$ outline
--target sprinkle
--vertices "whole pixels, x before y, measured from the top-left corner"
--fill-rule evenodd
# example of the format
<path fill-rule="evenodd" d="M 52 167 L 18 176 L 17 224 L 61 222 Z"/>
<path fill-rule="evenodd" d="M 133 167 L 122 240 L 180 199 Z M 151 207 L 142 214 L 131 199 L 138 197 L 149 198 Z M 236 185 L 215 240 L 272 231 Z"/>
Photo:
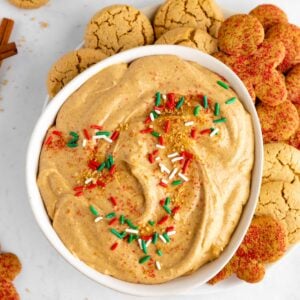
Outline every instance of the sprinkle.
<path fill-rule="evenodd" d="M 142 249 L 142 240 L 140 238 L 137 240 L 139 245 L 140 249 Z"/>
<path fill-rule="evenodd" d="M 164 205 L 168 206 L 170 203 L 171 202 L 171 198 L 170 197 L 166 197 L 164 204 Z"/>
<path fill-rule="evenodd" d="M 159 111 L 161 114 L 161 111 L 165 108 L 162 106 L 154 106 L 154 111 L 157 111 L 155 112 Z"/>
<path fill-rule="evenodd" d="M 74 194 L 76 195 L 74 196 L 78 197 L 83 195 L 83 193 L 84 192 L 80 191 Z"/>
<path fill-rule="evenodd" d="M 87 144 L 88 140 L 86 139 L 84 139 L 82 143 L 82 147 L 85 148 Z"/>
<path fill-rule="evenodd" d="M 194 121 L 187 121 L 189 122 L 185 122 L 184 124 L 186 127 L 191 126 L 195 125 L 194 124 Z"/>
<path fill-rule="evenodd" d="M 94 160 L 90 160 L 88 163 L 88 167 L 93 170 L 97 170 L 99 167 L 99 163 L 98 162 Z"/>
<path fill-rule="evenodd" d="M 229 87 L 225 82 L 221 81 L 217 81 L 217 84 L 225 89 L 229 89 Z"/>
<path fill-rule="evenodd" d="M 99 217 L 99 214 L 95 207 L 91 205 L 90 204 L 89 210 L 90 208 L 91 213 L 97 217 L 98 215 Z"/>
<path fill-rule="evenodd" d="M 158 161 L 162 159 L 160 158 L 159 156 L 155 158 L 155 161 Z"/>
<path fill-rule="evenodd" d="M 114 174 L 116 169 L 116 165 L 114 163 L 113 167 L 112 165 L 109 171 L 110 175 L 113 175 Z"/>
<path fill-rule="evenodd" d="M 44 144 L 45 145 L 50 145 L 52 141 L 53 137 L 51 136 L 49 136 L 46 140 Z"/>
<path fill-rule="evenodd" d="M 76 191 L 83 191 L 84 187 L 85 186 L 76 186 L 78 187 L 74 187 L 73 190 Z"/>
<path fill-rule="evenodd" d="M 145 240 L 146 241 L 150 240 L 151 238 L 152 240 L 152 235 L 144 235 L 140 237 L 142 238 L 141 239 Z"/>
<path fill-rule="evenodd" d="M 99 216 L 96 218 L 95 218 L 94 222 L 97 223 L 103 219 L 103 217 Z"/>
<path fill-rule="evenodd" d="M 164 232 L 162 236 L 165 238 L 166 242 L 170 242 L 170 239 L 167 233 L 165 231 L 165 234 Z"/>
<path fill-rule="evenodd" d="M 93 178 L 89 178 L 85 180 L 85 184 L 87 185 L 93 181 Z"/>
<path fill-rule="evenodd" d="M 136 229 L 127 228 L 126 230 L 125 228 L 125 232 L 133 234 L 137 234 L 140 232 Z"/>
<path fill-rule="evenodd" d="M 110 219 L 116 216 L 116 213 L 114 212 L 110 212 L 112 213 L 108 213 L 105 217 L 108 219 Z"/>
<path fill-rule="evenodd" d="M 219 119 L 213 120 L 213 123 L 221 123 L 226 122 L 226 118 L 224 117 Z"/>
<path fill-rule="evenodd" d="M 168 231 L 167 234 L 169 236 L 175 235 L 176 233 L 176 231 L 174 230 L 172 231 Z"/>
<path fill-rule="evenodd" d="M 191 131 L 191 137 L 194 139 L 196 139 L 196 128 L 192 128 Z"/>
<path fill-rule="evenodd" d="M 104 135 L 97 135 L 92 137 L 94 138 L 92 139 L 96 140 L 103 139 L 108 142 L 111 143 L 113 142 L 111 139 Z"/>
<path fill-rule="evenodd" d="M 119 219 L 120 224 L 124 224 L 125 222 L 125 216 L 123 215 L 121 215 Z"/>
<path fill-rule="evenodd" d="M 101 163 L 97 169 L 98 172 L 99 170 L 99 172 L 103 170 L 104 169 L 106 164 L 105 163 L 104 161 L 102 164 Z"/>
<path fill-rule="evenodd" d="M 142 264 L 148 261 L 151 257 L 152 256 L 148 255 L 146 256 L 145 256 L 141 258 L 140 257 L 139 263 Z"/>
<path fill-rule="evenodd" d="M 174 215 L 179 211 L 180 207 L 178 206 L 176 206 L 176 207 L 172 209 L 172 214 Z"/>
<path fill-rule="evenodd" d="M 87 129 L 83 129 L 84 135 L 87 140 L 90 140 L 91 138 L 89 133 Z"/>
<path fill-rule="evenodd" d="M 110 138 L 111 138 L 112 141 L 115 141 L 119 136 L 120 132 L 118 131 L 114 131 Z"/>
<path fill-rule="evenodd" d="M 178 171 L 178 168 L 174 168 L 170 175 L 169 176 L 169 180 L 173 179 Z"/>
<path fill-rule="evenodd" d="M 114 218 L 111 220 L 110 221 L 108 224 L 111 225 L 113 225 L 117 220 L 116 216 L 115 218 Z"/>
<path fill-rule="evenodd" d="M 165 133 L 169 133 L 171 125 L 171 121 L 169 120 L 168 119 L 165 123 L 164 128 Z"/>
<path fill-rule="evenodd" d="M 109 138 L 105 136 L 102 138 L 109 143 L 110 143 L 114 142 Z"/>
<path fill-rule="evenodd" d="M 87 189 L 91 190 L 92 189 L 96 188 L 97 186 L 97 184 L 91 183 L 88 185 L 87 184 Z"/>
<path fill-rule="evenodd" d="M 157 132 L 153 131 L 151 133 L 154 137 L 158 137 L 161 135 Z"/>
<path fill-rule="evenodd" d="M 174 186 L 177 186 L 181 184 L 182 184 L 182 180 L 176 180 L 172 182 L 173 187 Z"/>
<path fill-rule="evenodd" d="M 178 152 L 174 152 L 174 153 L 168 155 L 168 158 L 173 158 L 179 155 L 179 153 Z"/>
<path fill-rule="evenodd" d="M 159 261 L 155 261 L 156 268 L 159 270 L 161 270 L 161 266 Z"/>
<path fill-rule="evenodd" d="M 162 163 L 159 163 L 159 166 L 161 170 L 161 172 L 166 172 L 164 173 L 170 174 L 170 170 Z"/>
<path fill-rule="evenodd" d="M 106 136 L 106 137 L 110 136 L 110 132 L 108 131 L 98 131 L 97 133 L 96 131 L 96 136 Z"/>
<path fill-rule="evenodd" d="M 169 207 L 165 205 L 163 205 L 164 210 L 169 214 L 171 214 L 171 211 Z"/>
<path fill-rule="evenodd" d="M 52 135 L 53 134 L 60 137 L 62 136 L 62 132 L 57 130 L 53 130 L 55 131 L 52 131 Z"/>
<path fill-rule="evenodd" d="M 67 146 L 70 148 L 74 148 L 78 147 L 78 144 L 74 143 L 67 143 Z"/>
<path fill-rule="evenodd" d="M 178 173 L 178 176 L 186 182 L 189 180 L 184 174 L 180 173 Z"/>
<path fill-rule="evenodd" d="M 219 116 L 220 112 L 220 104 L 219 103 L 215 103 L 214 115 L 217 116 Z"/>
<path fill-rule="evenodd" d="M 164 140 L 163 136 L 160 136 L 159 139 L 159 143 L 160 145 L 164 145 Z"/>
<path fill-rule="evenodd" d="M 148 158 L 149 161 L 152 165 L 154 162 L 154 157 L 152 153 L 149 153 Z"/>
<path fill-rule="evenodd" d="M 148 128 L 141 130 L 140 133 L 147 134 L 145 133 L 150 133 L 154 130 L 152 128 L 148 127 Z"/>
<path fill-rule="evenodd" d="M 195 106 L 195 107 L 193 112 L 194 116 L 198 116 L 201 108 L 200 105 L 199 105 Z"/>
<path fill-rule="evenodd" d="M 103 187 L 103 189 L 106 185 L 107 184 L 100 180 L 96 180 L 98 181 L 96 182 L 97 186 Z"/>
<path fill-rule="evenodd" d="M 205 96 L 203 96 L 203 106 L 206 110 L 208 107 L 208 98 L 205 94 Z"/>
<path fill-rule="evenodd" d="M 155 157 L 159 152 L 159 150 L 157 149 L 152 152 L 152 153 Z"/>
<path fill-rule="evenodd" d="M 173 231 L 175 227 L 174 226 L 170 226 L 166 228 L 166 232 L 168 232 Z"/>
<path fill-rule="evenodd" d="M 109 155 L 107 161 L 108 159 L 110 165 L 111 167 L 114 163 L 114 160 L 112 155 Z"/>
<path fill-rule="evenodd" d="M 150 119 L 153 123 L 154 119 L 155 121 L 154 114 L 151 112 L 149 116 L 150 116 Z"/>
<path fill-rule="evenodd" d="M 168 99 L 166 98 L 168 97 L 164 94 L 162 94 L 163 101 L 164 100 Z"/>
<path fill-rule="evenodd" d="M 145 119 L 144 123 L 147 124 L 151 122 L 150 116 L 149 116 Z"/>
<path fill-rule="evenodd" d="M 128 243 L 130 243 L 135 239 L 135 235 L 131 234 L 130 234 L 128 239 Z"/>
<path fill-rule="evenodd" d="M 229 99 L 224 103 L 227 104 L 231 104 L 235 102 L 236 101 L 236 97 L 234 97 Z"/>
<path fill-rule="evenodd" d="M 168 184 L 162 181 L 160 181 L 159 185 L 165 188 L 167 188 Z"/>
<path fill-rule="evenodd" d="M 164 255 L 163 254 L 161 250 L 159 249 L 155 252 L 160 256 Z"/>
<path fill-rule="evenodd" d="M 118 247 L 118 243 L 116 243 L 118 242 L 114 243 L 111 247 L 112 252 L 114 250 Z"/>
<path fill-rule="evenodd" d="M 156 232 L 153 234 L 152 243 L 155 244 L 156 244 L 159 234 Z"/>
<path fill-rule="evenodd" d="M 133 225 L 133 224 L 129 219 L 125 219 L 125 223 L 131 228 L 134 229 L 138 229 L 138 226 Z"/>
<path fill-rule="evenodd" d="M 150 226 L 154 226 L 155 224 L 156 223 L 152 220 L 149 220 L 148 223 Z"/>
<path fill-rule="evenodd" d="M 180 161 L 184 159 L 184 157 L 182 156 L 178 157 L 176 157 L 171 160 L 173 162 Z"/>
<path fill-rule="evenodd" d="M 148 247 L 152 241 L 152 238 L 150 238 L 146 243 L 146 247 Z"/>
<path fill-rule="evenodd" d="M 166 179 L 162 179 L 161 181 L 166 184 L 168 184 L 168 181 Z"/>
<path fill-rule="evenodd" d="M 158 225 L 161 225 L 167 221 L 169 217 L 167 215 L 163 217 L 159 220 L 161 221 L 158 221 Z"/>
<path fill-rule="evenodd" d="M 211 129 L 205 129 L 201 131 L 200 134 L 203 135 L 210 134 L 211 133 Z"/>
<path fill-rule="evenodd" d="M 115 229 L 114 228 L 110 228 L 109 231 L 120 239 L 122 239 L 124 236 Z"/>
<path fill-rule="evenodd" d="M 164 242 L 162 243 L 167 243 L 167 242 L 164 236 L 163 235 L 159 235 L 159 238 Z"/>
<path fill-rule="evenodd" d="M 103 129 L 103 126 L 97 125 L 93 124 L 95 125 L 90 125 L 91 130 L 92 129 L 101 130 Z"/>
<path fill-rule="evenodd" d="M 182 151 L 181 153 L 181 157 L 182 156 L 189 159 L 193 159 L 193 154 L 187 151 Z"/>
<path fill-rule="evenodd" d="M 173 93 L 168 93 L 167 96 L 168 100 L 166 104 L 169 109 L 174 109 L 175 105 L 175 94 Z"/>
<path fill-rule="evenodd" d="M 161 114 L 161 111 L 160 111 L 156 109 L 155 108 L 154 112 L 159 115 Z"/>
<path fill-rule="evenodd" d="M 117 201 L 115 197 L 111 196 L 110 199 L 110 200 L 114 207 L 115 206 L 117 205 Z"/>
<path fill-rule="evenodd" d="M 165 149 L 165 146 L 158 144 L 156 144 L 156 148 L 163 149 Z"/>
<path fill-rule="evenodd" d="M 75 132 L 73 131 L 72 130 L 69 134 L 75 138 L 79 138 L 79 135 Z"/>
<path fill-rule="evenodd" d="M 179 101 L 178 101 L 176 105 L 176 109 L 180 109 L 183 105 L 185 100 L 186 99 L 182 96 Z"/>
<path fill-rule="evenodd" d="M 156 92 L 155 97 L 156 97 L 155 102 L 155 106 L 159 106 L 161 103 L 161 93 L 160 92 Z"/>
<path fill-rule="evenodd" d="M 212 137 L 216 135 L 217 133 L 218 135 L 219 130 L 220 129 L 216 128 L 210 133 L 210 137 Z"/>
<path fill-rule="evenodd" d="M 149 253 L 147 251 L 147 249 L 146 244 L 144 240 L 142 240 L 141 243 L 142 249 L 145 254 Z"/>

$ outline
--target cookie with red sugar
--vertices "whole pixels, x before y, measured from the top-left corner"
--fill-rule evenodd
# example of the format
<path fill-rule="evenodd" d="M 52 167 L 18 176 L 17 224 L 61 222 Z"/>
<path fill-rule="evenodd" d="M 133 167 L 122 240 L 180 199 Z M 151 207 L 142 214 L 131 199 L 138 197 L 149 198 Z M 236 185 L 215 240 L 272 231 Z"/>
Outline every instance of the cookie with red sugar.
<path fill-rule="evenodd" d="M 262 103 L 257 105 L 257 111 L 261 124 L 264 141 L 264 143 L 267 143 L 279 141 L 285 141 L 294 135 L 299 126 L 299 116 L 296 107 L 289 101 L 285 101 L 285 102 L 276 106 L 270 106 Z"/>
<path fill-rule="evenodd" d="M 262 24 L 258 20 L 258 19 L 250 15 L 244 14 L 238 14 L 230 17 L 221 25 L 218 36 L 218 40 L 219 48 L 225 53 L 231 55 L 249 55 L 254 53 L 257 49 L 259 45 L 263 42 L 264 38 L 264 30 Z"/>
<path fill-rule="evenodd" d="M 278 68 L 283 73 L 287 71 L 294 65 L 300 62 L 300 28 L 295 25 L 287 23 L 281 23 L 273 26 L 268 30 L 266 34 L 266 38 L 270 41 L 274 43 L 282 42 L 284 44 L 286 51 L 285 57 L 283 61 Z"/>
<path fill-rule="evenodd" d="M 11 253 L 1 253 L 0 256 L 0 277 L 10 280 L 14 280 L 16 276 L 20 273 L 22 267 L 20 261 L 16 255 Z"/>
<path fill-rule="evenodd" d="M 279 23 L 288 23 L 288 18 L 284 11 L 278 7 L 274 5 L 270 4 L 261 4 L 263 5 L 258 5 L 257 7 L 250 11 L 250 15 L 251 15 L 257 18 L 261 23 L 266 31 L 271 27 Z"/>
<path fill-rule="evenodd" d="M 298 149 L 299 151 L 300 149 L 300 123 L 299 126 L 295 134 L 289 139 L 288 143 L 292 146 Z M 298 113 L 300 119 L 300 104 L 294 104 L 298 112 Z"/>
<path fill-rule="evenodd" d="M 297 64 L 289 71 L 286 77 L 286 84 L 288 95 L 289 100 L 293 102 L 293 103 L 297 103 L 300 104 L 300 64 Z"/>
<path fill-rule="evenodd" d="M 11 281 L 6 279 L 2 277 L 0 277 L 0 299 L 3 300 L 19 300 L 20 298 L 16 290 Z"/>

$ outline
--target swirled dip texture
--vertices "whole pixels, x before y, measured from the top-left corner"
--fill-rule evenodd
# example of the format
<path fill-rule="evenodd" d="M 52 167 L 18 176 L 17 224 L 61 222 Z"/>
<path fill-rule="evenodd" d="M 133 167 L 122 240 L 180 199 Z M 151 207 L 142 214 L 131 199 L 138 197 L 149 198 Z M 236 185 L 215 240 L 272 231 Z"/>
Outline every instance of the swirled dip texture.
<path fill-rule="evenodd" d="M 78 258 L 100 272 L 130 282 L 152 284 L 164 282 L 194 271 L 206 263 L 218 257 L 228 243 L 239 221 L 244 205 L 248 201 L 254 156 L 254 139 L 251 119 L 233 90 L 222 86 L 221 77 L 196 64 L 185 61 L 175 56 L 154 56 L 140 59 L 130 64 L 118 64 L 101 71 L 82 86 L 67 100 L 58 113 L 55 123 L 48 131 L 41 153 L 38 177 L 38 185 L 53 227 L 67 248 Z"/>

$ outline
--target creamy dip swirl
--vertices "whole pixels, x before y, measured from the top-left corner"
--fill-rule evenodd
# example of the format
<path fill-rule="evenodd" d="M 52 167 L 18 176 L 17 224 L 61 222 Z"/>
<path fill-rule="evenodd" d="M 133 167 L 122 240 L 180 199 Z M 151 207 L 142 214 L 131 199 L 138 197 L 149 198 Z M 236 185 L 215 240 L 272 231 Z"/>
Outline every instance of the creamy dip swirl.
<path fill-rule="evenodd" d="M 153 56 L 137 60 L 129 65 L 123 64 L 114 65 L 100 72 L 78 89 L 61 107 L 53 127 L 49 128 L 41 153 L 38 176 L 38 185 L 53 227 L 67 248 L 78 258 L 98 271 L 129 282 L 152 284 L 165 282 L 194 271 L 206 263 L 218 257 L 228 243 L 239 221 L 243 208 L 249 197 L 254 154 L 254 139 L 251 118 L 231 88 L 226 89 L 220 85 L 221 78 L 205 68 L 174 56 Z M 156 242 L 155 233 L 159 234 Z"/>

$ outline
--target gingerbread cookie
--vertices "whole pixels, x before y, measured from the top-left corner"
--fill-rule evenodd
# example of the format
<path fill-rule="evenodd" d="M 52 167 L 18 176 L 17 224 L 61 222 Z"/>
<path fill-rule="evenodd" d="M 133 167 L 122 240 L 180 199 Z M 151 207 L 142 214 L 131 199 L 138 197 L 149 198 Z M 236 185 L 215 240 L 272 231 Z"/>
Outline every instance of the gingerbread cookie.
<path fill-rule="evenodd" d="M 14 280 L 16 276 L 20 273 L 21 269 L 21 264 L 17 256 L 11 253 L 1 253 L 0 256 L 0 277 L 2 277 L 12 281 L 13 280 Z"/>
<path fill-rule="evenodd" d="M 242 243 L 233 257 L 225 267 L 225 268 L 209 281 L 210 284 L 214 284 L 229 277 L 231 275 L 235 273 L 239 278 L 250 283 L 254 283 L 263 279 L 265 272 L 265 268 L 264 264 L 276 261 L 277 260 L 282 257 L 286 250 L 287 246 L 286 232 L 281 222 L 270 216 L 258 216 L 253 218 L 252 222 Z"/>
<path fill-rule="evenodd" d="M 87 26 L 84 39 L 85 41 L 85 47 L 90 48 L 99 49 L 109 56 L 119 52 L 136 47 L 151 44 L 154 42 L 154 32 L 151 23 L 145 15 L 135 8 L 127 5 L 114 5 L 105 8 L 97 13 L 91 20 Z"/>
<path fill-rule="evenodd" d="M 288 93 L 288 97 L 291 102 L 300 104 L 300 64 L 297 64 L 290 70 L 286 77 L 286 85 Z"/>
<path fill-rule="evenodd" d="M 299 126 L 299 116 L 296 107 L 289 101 L 285 101 L 285 102 L 276 106 L 271 106 L 264 104 L 259 104 L 257 107 L 257 111 L 261 124 L 264 141 L 266 143 L 277 141 L 284 141 L 288 140 L 291 136 L 295 134 Z"/>
<path fill-rule="evenodd" d="M 288 143 L 299 150 L 300 150 L 300 124 L 295 134 L 289 139 Z M 298 113 L 300 119 L 300 104 L 294 104 L 298 112 Z"/>
<path fill-rule="evenodd" d="M 263 183 L 277 181 L 282 181 L 292 183 L 296 180 L 296 181 L 300 181 L 300 151 L 289 145 L 282 143 L 272 143 L 264 145 L 264 160 L 263 179 Z"/>
<path fill-rule="evenodd" d="M 214 37 L 217 38 L 220 26 L 224 19 L 221 11 L 217 5 L 215 4 L 214 0 L 188 0 L 184 1 L 180 0 L 168 0 L 160 7 L 156 13 L 154 20 L 154 28 L 155 34 L 157 39 L 166 32 L 172 29 L 180 27 L 192 27 L 199 28 L 207 32 Z"/>
<path fill-rule="evenodd" d="M 46 4 L 49 0 L 9 0 L 10 3 L 18 7 L 28 9 L 33 9 L 38 8 Z"/>
<path fill-rule="evenodd" d="M 91 49 L 81 49 L 67 53 L 56 62 L 54 64 L 51 68 L 48 74 L 47 85 L 48 93 L 50 97 L 54 97 L 64 86 L 80 73 L 92 65 L 106 58 L 106 55 L 99 50 Z"/>
<path fill-rule="evenodd" d="M 267 31 L 266 36 L 267 39 L 274 43 L 282 42 L 285 46 L 286 50 L 286 54 L 283 61 L 278 68 L 281 72 L 285 72 L 289 70 L 292 66 L 300 61 L 300 28 L 295 25 L 286 23 L 281 23 L 273 26 Z"/>
<path fill-rule="evenodd" d="M 269 215 L 274 217 L 282 222 L 286 230 L 289 244 L 293 244 L 300 241 L 300 216 L 299 212 L 300 208 L 300 182 L 296 181 L 292 183 L 275 181 L 273 182 L 269 182 L 262 185 L 259 200 L 255 215 Z"/>
<path fill-rule="evenodd" d="M 190 27 L 185 27 L 181 28 L 176 28 L 165 33 L 154 43 L 157 44 L 169 44 L 186 46 L 199 49 L 201 51 L 206 53 L 211 54 L 217 51 L 217 40 L 211 36 L 204 30 Z"/>
<path fill-rule="evenodd" d="M 271 27 L 279 23 L 288 23 L 288 18 L 284 11 L 282 10 L 278 7 L 274 5 L 270 4 L 263 4 L 258 6 L 251 11 L 250 10 L 250 15 L 254 16 L 260 21 L 263 26 L 265 31 L 266 31 Z"/>
<path fill-rule="evenodd" d="M 275 44 L 269 41 L 264 41 L 259 47 L 257 51 L 254 54 L 246 56 L 231 56 L 221 52 L 214 54 L 214 56 L 226 64 L 242 79 L 254 101 L 257 97 L 264 103 L 268 105 L 274 106 L 284 102 L 287 97 L 287 93 L 284 78 L 281 73 L 276 70 L 277 66 L 283 61 L 285 54 L 285 48 L 283 44 L 279 42 L 280 43 Z"/>
<path fill-rule="evenodd" d="M 263 43 L 264 37 L 264 30 L 262 24 L 258 20 L 258 19 L 250 15 L 242 14 L 237 14 L 239 15 L 234 15 L 226 20 L 221 26 L 219 32 L 218 39 L 218 43 L 220 50 L 229 55 L 250 55 L 256 52 L 259 45 Z"/>
<path fill-rule="evenodd" d="M 5 300 L 19 300 L 20 298 L 16 290 L 11 281 L 4 278 L 5 277 L 0 277 L 0 299 Z"/>

